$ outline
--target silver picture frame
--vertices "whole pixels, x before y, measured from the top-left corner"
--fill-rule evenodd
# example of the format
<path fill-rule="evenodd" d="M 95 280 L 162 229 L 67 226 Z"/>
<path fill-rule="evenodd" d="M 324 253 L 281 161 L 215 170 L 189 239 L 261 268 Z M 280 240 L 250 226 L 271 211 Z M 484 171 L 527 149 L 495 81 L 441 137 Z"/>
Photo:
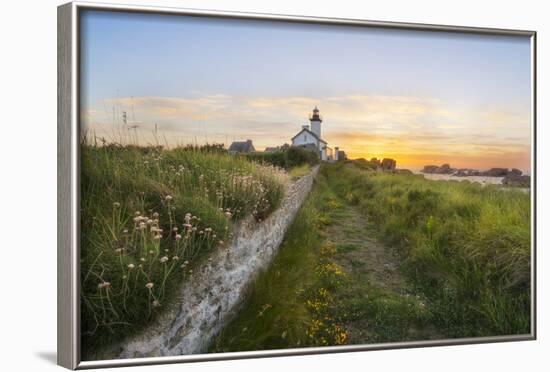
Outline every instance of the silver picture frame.
<path fill-rule="evenodd" d="M 536 144 L 536 68 L 536 31 L 388 22 L 352 19 L 328 18 L 289 15 L 218 11 L 150 6 L 134 6 L 74 1 L 58 7 L 58 107 L 57 206 L 58 210 L 57 287 L 57 361 L 59 365 L 71 369 L 81 369 L 221 360 L 361 351 L 501 342 L 536 340 L 536 212 L 537 179 Z M 80 357 L 79 258 L 80 225 L 79 214 L 80 207 L 79 178 L 80 163 L 79 158 L 79 89 L 80 85 L 79 56 L 79 16 L 82 11 L 91 9 L 118 12 L 131 12 L 258 20 L 398 29 L 494 35 L 509 35 L 530 37 L 531 46 L 531 137 L 531 206 L 532 210 L 531 237 L 531 332 L 527 334 L 506 336 L 451 339 L 432 341 L 418 341 L 276 350 L 225 353 L 92 361 L 82 361 Z"/>

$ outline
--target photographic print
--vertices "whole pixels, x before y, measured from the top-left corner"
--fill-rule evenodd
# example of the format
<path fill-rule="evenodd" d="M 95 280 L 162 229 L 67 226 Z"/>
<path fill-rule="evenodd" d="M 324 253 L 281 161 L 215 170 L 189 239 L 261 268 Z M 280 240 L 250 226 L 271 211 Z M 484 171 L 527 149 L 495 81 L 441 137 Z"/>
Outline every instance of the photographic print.
<path fill-rule="evenodd" d="M 534 137 L 532 40 L 530 36 L 345 24 L 84 8 L 79 13 L 79 104 L 78 108 L 79 196 L 79 339 L 81 360 L 90 361 L 296 349 L 349 350 L 351 346 L 494 339 L 534 334 L 532 299 Z"/>

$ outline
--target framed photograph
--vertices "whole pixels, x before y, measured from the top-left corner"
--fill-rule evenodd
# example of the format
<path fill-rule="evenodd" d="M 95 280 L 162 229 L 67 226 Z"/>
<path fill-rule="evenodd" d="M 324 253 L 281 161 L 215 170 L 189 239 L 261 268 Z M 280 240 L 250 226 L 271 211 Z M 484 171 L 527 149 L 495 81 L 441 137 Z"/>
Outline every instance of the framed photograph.
<path fill-rule="evenodd" d="M 58 364 L 72 369 L 527 340 L 536 339 L 535 289 L 536 127 L 536 33 L 532 31 L 458 27 L 295 16 L 112 5 L 74 2 L 58 7 Z"/>

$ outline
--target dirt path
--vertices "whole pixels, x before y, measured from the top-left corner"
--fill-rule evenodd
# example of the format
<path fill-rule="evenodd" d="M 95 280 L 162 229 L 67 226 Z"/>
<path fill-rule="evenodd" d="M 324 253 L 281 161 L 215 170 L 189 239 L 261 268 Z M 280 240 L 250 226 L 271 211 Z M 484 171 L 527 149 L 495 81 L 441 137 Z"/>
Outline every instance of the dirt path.
<path fill-rule="evenodd" d="M 359 208 L 340 198 L 328 180 L 321 174 L 308 199 L 299 212 L 271 266 L 257 278 L 238 314 L 217 339 L 211 350 L 221 352 L 351 344 L 361 344 L 436 339 L 443 339 L 431 325 L 431 314 L 424 299 L 416 294 L 413 287 L 399 267 L 399 258 L 376 238 L 379 232 L 376 226 L 369 222 Z"/>
<path fill-rule="evenodd" d="M 345 201 L 335 197 L 334 206 L 329 216 L 330 222 L 324 232 L 324 239 L 335 247 L 336 252 L 332 260 L 342 268 L 346 274 L 347 279 L 345 284 L 334 291 L 336 307 L 333 312 L 342 322 L 349 336 L 349 342 L 353 344 L 392 341 L 402 341 L 420 339 L 436 339 L 441 337 L 430 325 L 428 314 L 424 300 L 415 294 L 413 289 L 401 273 L 399 269 L 398 259 L 391 251 L 375 238 L 373 228 L 355 206 L 351 206 Z"/>
<path fill-rule="evenodd" d="M 366 220 L 355 208 L 344 204 L 333 213 L 335 218 L 332 223 L 327 229 L 326 239 L 336 247 L 338 253 L 335 257 L 336 262 L 340 264 L 348 274 L 360 276 L 375 286 L 392 292 L 396 294 L 402 294 L 406 286 L 405 282 L 401 275 L 395 262 L 396 258 L 384 246 L 371 236 Z"/>

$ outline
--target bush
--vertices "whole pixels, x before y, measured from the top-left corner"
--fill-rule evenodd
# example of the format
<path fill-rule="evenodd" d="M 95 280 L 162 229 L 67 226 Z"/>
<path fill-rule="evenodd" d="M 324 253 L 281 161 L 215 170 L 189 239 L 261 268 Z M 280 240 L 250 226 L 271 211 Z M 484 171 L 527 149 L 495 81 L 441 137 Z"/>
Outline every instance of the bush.
<path fill-rule="evenodd" d="M 262 152 L 247 154 L 245 156 L 252 160 L 273 165 L 281 168 L 288 169 L 306 164 L 309 165 L 317 165 L 320 161 L 318 154 L 309 150 L 297 147 L 291 147 L 285 150 L 270 153 Z"/>

